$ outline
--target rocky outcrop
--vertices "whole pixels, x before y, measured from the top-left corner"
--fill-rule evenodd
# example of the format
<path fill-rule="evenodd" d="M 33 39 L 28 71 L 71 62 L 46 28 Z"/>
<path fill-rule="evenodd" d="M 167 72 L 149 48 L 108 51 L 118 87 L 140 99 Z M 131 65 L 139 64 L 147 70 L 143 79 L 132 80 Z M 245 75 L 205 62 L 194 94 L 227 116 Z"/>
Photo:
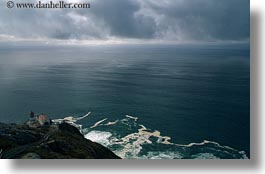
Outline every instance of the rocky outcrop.
<path fill-rule="evenodd" d="M 26 125 L 6 124 L 0 122 L 0 154 L 1 158 L 10 159 L 15 159 L 19 158 L 26 159 L 68 159 L 66 158 L 73 159 L 121 159 L 111 151 L 105 147 L 99 144 L 84 138 L 77 128 L 66 123 L 63 123 L 58 125 L 54 125 L 47 127 L 31 128 Z"/>

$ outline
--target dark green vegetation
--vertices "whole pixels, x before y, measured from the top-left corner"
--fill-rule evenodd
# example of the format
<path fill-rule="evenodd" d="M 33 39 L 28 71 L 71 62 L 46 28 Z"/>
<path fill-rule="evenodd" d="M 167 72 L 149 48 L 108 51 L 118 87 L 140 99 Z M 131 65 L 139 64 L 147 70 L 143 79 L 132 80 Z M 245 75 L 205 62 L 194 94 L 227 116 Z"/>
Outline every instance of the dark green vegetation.
<path fill-rule="evenodd" d="M 69 158 L 80 159 L 118 159 L 120 158 L 108 149 L 101 145 L 93 142 L 89 140 L 85 139 L 78 129 L 66 123 L 63 123 L 59 125 L 53 125 L 49 127 L 33 128 L 29 128 L 28 126 L 24 125 L 8 124 L 0 123 L 0 146 L 1 158 L 8 159 L 32 158 L 51 159 L 65 159 Z"/>

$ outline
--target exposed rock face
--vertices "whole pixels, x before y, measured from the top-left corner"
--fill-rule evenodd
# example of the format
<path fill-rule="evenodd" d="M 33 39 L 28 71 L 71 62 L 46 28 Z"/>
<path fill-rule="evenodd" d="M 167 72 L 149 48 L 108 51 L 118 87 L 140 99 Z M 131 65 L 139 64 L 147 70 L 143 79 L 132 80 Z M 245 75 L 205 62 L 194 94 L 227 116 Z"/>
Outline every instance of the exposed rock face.
<path fill-rule="evenodd" d="M 78 129 L 66 123 L 63 123 L 59 125 L 53 125 L 49 127 L 31 128 L 25 125 L 8 124 L 0 123 L 0 154 L 1 158 L 29 158 L 34 159 L 38 158 L 45 159 L 63 159 L 67 158 L 84 159 L 120 159 L 118 156 L 105 147 L 99 144 L 86 139 L 83 136 Z"/>

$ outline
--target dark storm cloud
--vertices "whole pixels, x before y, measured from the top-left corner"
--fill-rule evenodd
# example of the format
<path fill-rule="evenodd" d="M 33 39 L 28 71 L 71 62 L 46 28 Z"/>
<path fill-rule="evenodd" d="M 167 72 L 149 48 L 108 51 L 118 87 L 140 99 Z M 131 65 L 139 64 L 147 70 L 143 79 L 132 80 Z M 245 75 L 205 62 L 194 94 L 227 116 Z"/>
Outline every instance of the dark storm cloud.
<path fill-rule="evenodd" d="M 107 26 L 109 27 L 111 34 L 111 35 L 123 37 L 138 38 L 151 38 L 153 35 L 155 31 L 155 24 L 154 20 L 150 17 L 140 16 L 135 16 L 135 13 L 141 9 L 140 5 L 137 1 L 133 0 L 111 0 L 113 1 L 107 0 L 109 1 L 95 1 L 93 7 L 91 11 L 96 17 L 104 21 Z"/>
<path fill-rule="evenodd" d="M 167 29 L 175 25 L 180 34 L 182 34 L 182 37 L 192 39 L 207 39 L 234 40 L 247 39 L 249 36 L 249 0 L 224 0 L 220 1 L 216 0 L 188 0 L 184 1 L 173 1 L 176 3 L 170 3 L 164 7 L 159 4 L 155 4 L 151 2 L 148 4 L 153 11 L 157 14 L 162 14 L 165 16 L 161 22 L 163 25 L 160 26 L 164 29 Z"/>
<path fill-rule="evenodd" d="M 229 41 L 231 40 L 240 41 L 249 39 L 249 0 L 223 0 L 221 1 L 215 0 L 139 0 L 91 0 L 91 9 L 78 9 L 74 10 L 60 9 L 6 9 L 4 0 L 0 2 L 0 40 L 4 40 L 17 38 L 26 39 L 39 39 L 82 40 L 101 39 L 105 40 L 112 39 L 148 39 L 178 41 Z M 78 0 L 71 0 L 76 2 Z"/>

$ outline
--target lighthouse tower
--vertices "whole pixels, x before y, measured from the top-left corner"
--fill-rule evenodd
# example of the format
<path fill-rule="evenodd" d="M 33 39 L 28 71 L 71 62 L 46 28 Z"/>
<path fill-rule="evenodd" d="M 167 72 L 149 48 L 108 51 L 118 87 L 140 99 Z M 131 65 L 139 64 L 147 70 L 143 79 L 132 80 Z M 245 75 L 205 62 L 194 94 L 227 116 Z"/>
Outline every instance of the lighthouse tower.
<path fill-rule="evenodd" d="M 30 122 L 34 122 L 36 120 L 35 115 L 33 111 L 32 110 L 29 114 L 29 120 Z"/>

